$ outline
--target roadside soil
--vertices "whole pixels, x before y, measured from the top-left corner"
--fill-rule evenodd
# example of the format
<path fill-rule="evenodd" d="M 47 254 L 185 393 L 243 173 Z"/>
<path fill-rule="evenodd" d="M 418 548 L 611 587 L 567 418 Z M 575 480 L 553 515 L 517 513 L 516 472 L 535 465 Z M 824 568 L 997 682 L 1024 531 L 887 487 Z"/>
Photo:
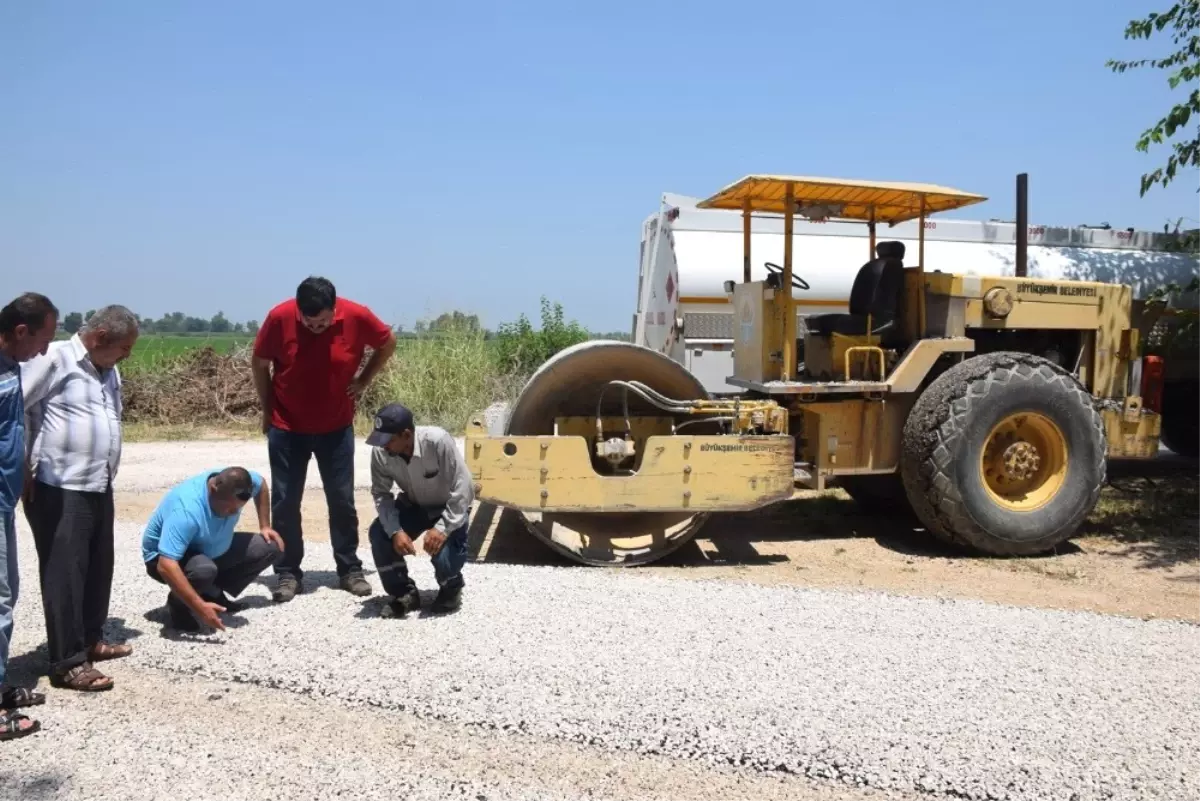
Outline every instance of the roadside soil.
<path fill-rule="evenodd" d="M 940 545 L 914 523 L 875 515 L 859 506 L 842 491 L 798 492 L 790 501 L 752 513 L 713 516 L 695 540 L 660 563 L 636 570 L 675 577 L 887 592 L 913 595 L 971 599 L 1023 606 L 1086 611 L 1143 618 L 1167 618 L 1200 622 L 1200 521 L 1196 471 L 1172 469 L 1147 478 L 1117 470 L 1081 534 L 1050 556 L 1000 559 L 965 556 Z M 479 561 L 537 565 L 560 565 L 568 563 L 526 533 L 516 513 L 477 508 L 472 521 L 471 554 Z M 327 512 L 320 488 L 307 487 L 302 506 L 305 541 L 328 542 Z M 150 517 L 162 494 L 118 491 L 116 506 L 118 519 L 141 523 Z M 368 490 L 356 491 L 362 547 L 367 548 L 365 531 L 376 515 Z M 254 509 L 245 509 L 242 525 L 254 526 Z"/>

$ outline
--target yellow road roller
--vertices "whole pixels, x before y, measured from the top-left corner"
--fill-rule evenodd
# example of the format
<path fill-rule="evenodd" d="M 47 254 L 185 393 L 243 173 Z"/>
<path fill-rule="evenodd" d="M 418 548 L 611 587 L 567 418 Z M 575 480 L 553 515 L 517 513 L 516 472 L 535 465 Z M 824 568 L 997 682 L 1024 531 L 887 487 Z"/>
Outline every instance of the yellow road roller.
<path fill-rule="evenodd" d="M 791 498 L 797 487 L 821 490 L 836 482 L 860 502 L 912 511 L 930 534 L 979 554 L 1026 555 L 1050 550 L 1073 535 L 1092 509 L 1105 482 L 1107 457 L 1150 458 L 1157 455 L 1161 416 L 1142 404 L 1140 338 L 1162 315 L 1163 303 L 1134 301 L 1131 286 L 1031 278 L 1024 274 L 1027 230 L 1019 224 L 1015 275 L 983 278 L 924 269 L 925 218 L 984 201 L 983 196 L 936 185 L 752 174 L 699 203 L 699 207 L 742 211 L 747 249 L 725 287 L 734 308 L 734 374 L 727 379 L 741 393 L 715 398 L 679 363 L 649 348 L 622 342 L 592 341 L 561 351 L 532 375 L 500 428 L 490 431 L 481 412 L 468 425 L 465 454 L 479 501 L 518 511 L 532 534 L 570 559 L 589 565 L 631 566 L 654 562 L 690 540 L 711 514 L 755 509 Z M 852 285 L 848 313 L 809 315 L 798 337 L 795 291 L 804 292 L 803 265 L 793 264 L 792 230 L 796 217 L 867 224 L 869 249 Z M 754 214 L 783 217 L 784 261 L 762 280 L 751 280 L 750 225 Z M 902 242 L 876 241 L 876 229 L 918 219 L 917 253 L 907 254 Z M 1024 220 L 1024 195 L 1018 190 L 1018 220 Z"/>

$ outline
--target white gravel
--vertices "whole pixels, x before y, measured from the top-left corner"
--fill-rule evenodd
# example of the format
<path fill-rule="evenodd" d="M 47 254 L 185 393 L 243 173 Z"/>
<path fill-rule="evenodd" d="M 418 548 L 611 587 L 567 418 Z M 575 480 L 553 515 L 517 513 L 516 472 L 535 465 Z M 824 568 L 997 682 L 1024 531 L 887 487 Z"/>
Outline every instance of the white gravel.
<path fill-rule="evenodd" d="M 750 775 L 786 776 L 803 784 L 869 787 L 906 796 L 1014 801 L 1200 798 L 1194 758 L 1200 747 L 1197 628 L 1187 624 L 883 595 L 669 579 L 633 571 L 470 564 L 463 611 L 453 616 L 388 620 L 377 618 L 378 599 L 361 600 L 327 586 L 333 565 L 326 546 L 311 547 L 305 559 L 309 592 L 284 606 L 271 605 L 265 585 L 248 591 L 253 607 L 232 618 L 227 633 L 194 638 L 163 631 L 165 589 L 146 577 L 139 558 L 137 524 L 118 525 L 118 556 L 111 615 L 137 631 L 135 656 L 111 668 L 118 681 L 126 667 L 191 682 L 206 680 L 288 692 L 490 734 L 521 748 L 528 743 L 579 744 L 599 754 L 657 755 L 675 764 L 709 765 Z M 230 461 L 230 448 L 190 443 L 169 466 L 140 458 L 164 446 L 131 446 L 121 482 L 166 486 L 170 470 L 189 475 L 208 464 Z M 43 640 L 32 541 L 19 520 L 24 596 L 18 608 L 14 654 L 29 652 Z M 110 761 L 156 759 L 136 739 L 112 746 Z M 414 573 L 423 590 L 435 587 L 427 558 L 415 560 Z M 266 774 L 274 752 L 266 741 L 255 755 Z M 329 790 L 313 761 L 314 799 Z M 154 792 L 167 793 L 169 777 L 153 772 Z M 396 788 L 413 798 L 433 789 L 415 785 Z M 102 699 L 87 700 L 98 715 Z"/>

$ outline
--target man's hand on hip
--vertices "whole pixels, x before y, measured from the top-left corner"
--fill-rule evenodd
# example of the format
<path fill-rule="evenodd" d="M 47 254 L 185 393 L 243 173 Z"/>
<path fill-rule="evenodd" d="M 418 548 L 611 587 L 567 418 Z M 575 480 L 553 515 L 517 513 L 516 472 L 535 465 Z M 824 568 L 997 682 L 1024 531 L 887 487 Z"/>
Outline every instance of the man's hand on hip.
<path fill-rule="evenodd" d="M 435 556 L 442 548 L 447 538 L 444 533 L 435 528 L 431 528 L 424 533 L 424 549 L 429 556 Z"/>

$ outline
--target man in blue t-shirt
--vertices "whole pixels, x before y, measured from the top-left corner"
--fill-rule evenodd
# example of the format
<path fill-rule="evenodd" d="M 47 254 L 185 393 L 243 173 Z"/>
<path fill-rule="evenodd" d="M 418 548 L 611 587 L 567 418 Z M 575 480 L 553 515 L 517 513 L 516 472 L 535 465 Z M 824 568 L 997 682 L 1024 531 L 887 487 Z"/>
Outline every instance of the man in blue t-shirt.
<path fill-rule="evenodd" d="M 259 473 L 238 466 L 204 472 L 172 488 L 158 506 L 144 530 L 142 544 L 143 558 L 149 576 L 171 588 L 167 603 L 173 627 L 185 631 L 199 631 L 201 623 L 213 629 L 225 630 L 218 614 L 239 609 L 226 595 L 238 596 L 257 576 L 282 558 L 284 546 L 281 536 L 270 526 L 270 494 Z M 260 534 L 234 531 L 244 505 L 254 497 Z"/>

